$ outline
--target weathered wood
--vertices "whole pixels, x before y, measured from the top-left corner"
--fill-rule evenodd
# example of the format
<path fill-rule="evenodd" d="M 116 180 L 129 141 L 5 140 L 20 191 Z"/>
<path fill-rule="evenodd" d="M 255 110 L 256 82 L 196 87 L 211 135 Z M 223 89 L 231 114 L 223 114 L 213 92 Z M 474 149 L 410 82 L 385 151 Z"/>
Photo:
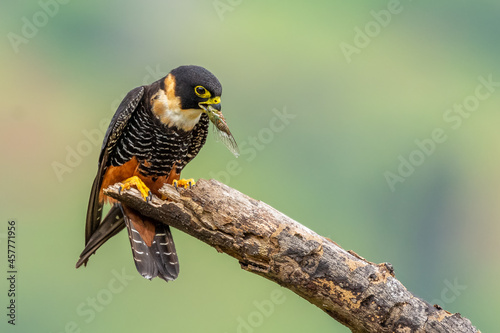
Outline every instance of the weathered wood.
<path fill-rule="evenodd" d="M 391 265 L 387 263 L 373 264 L 351 251 L 344 250 L 331 240 L 319 235 L 264 203 L 246 196 L 236 190 L 214 180 L 207 181 L 202 179 L 191 189 L 176 189 L 167 184 L 162 190 L 167 200 L 163 201 L 154 196 L 150 204 L 144 201 L 137 190 L 131 189 L 119 194 L 119 185 L 110 186 L 105 193 L 144 215 L 183 231 L 237 259 L 243 269 L 260 275 L 289 289 L 318 307 L 355 332 L 479 332 L 470 321 L 459 314 L 452 314 L 413 295 L 396 279 Z"/>

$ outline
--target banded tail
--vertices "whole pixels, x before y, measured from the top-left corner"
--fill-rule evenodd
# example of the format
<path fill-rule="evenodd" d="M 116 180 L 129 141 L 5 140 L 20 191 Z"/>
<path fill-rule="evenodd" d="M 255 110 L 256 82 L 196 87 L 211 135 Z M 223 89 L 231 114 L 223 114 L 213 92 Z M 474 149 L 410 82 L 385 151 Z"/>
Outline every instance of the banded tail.
<path fill-rule="evenodd" d="M 152 221 L 145 217 L 140 215 L 129 207 L 122 206 L 125 223 L 128 231 L 133 256 L 137 270 L 144 278 L 151 279 L 157 276 L 168 282 L 177 279 L 179 272 L 179 264 L 175 246 L 169 226 Z"/>

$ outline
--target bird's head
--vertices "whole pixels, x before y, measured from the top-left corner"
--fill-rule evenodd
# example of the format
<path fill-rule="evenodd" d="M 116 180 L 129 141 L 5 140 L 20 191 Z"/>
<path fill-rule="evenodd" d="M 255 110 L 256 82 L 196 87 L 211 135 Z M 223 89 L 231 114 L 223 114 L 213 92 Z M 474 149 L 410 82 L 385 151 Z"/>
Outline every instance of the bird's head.
<path fill-rule="evenodd" d="M 153 111 L 163 124 L 169 126 L 173 126 L 186 131 L 190 131 L 198 122 L 202 113 L 206 113 L 211 121 L 215 125 L 222 140 L 231 151 L 238 156 L 238 149 L 221 112 L 221 101 L 222 87 L 218 79 L 210 72 L 206 69 L 199 66 L 190 65 L 188 66 L 181 66 L 172 70 L 163 80 L 161 89 L 152 98 Z"/>
<path fill-rule="evenodd" d="M 201 66 L 190 66 L 181 66 L 171 71 L 163 80 L 161 89 L 152 97 L 153 111 L 163 124 L 170 126 L 175 126 L 186 131 L 190 130 L 195 126 L 203 112 L 207 113 L 209 109 L 220 111 L 221 107 L 221 99 L 222 87 L 216 76 Z"/>
<path fill-rule="evenodd" d="M 209 105 L 219 111 L 221 108 L 220 102 L 221 102 L 222 87 L 218 79 L 210 72 L 204 68 L 199 66 L 181 66 L 171 71 L 170 75 L 176 80 L 175 91 L 175 95 L 179 97 L 181 105 L 181 109 L 197 109 L 204 112 L 206 108 L 201 105 L 207 106 Z"/>

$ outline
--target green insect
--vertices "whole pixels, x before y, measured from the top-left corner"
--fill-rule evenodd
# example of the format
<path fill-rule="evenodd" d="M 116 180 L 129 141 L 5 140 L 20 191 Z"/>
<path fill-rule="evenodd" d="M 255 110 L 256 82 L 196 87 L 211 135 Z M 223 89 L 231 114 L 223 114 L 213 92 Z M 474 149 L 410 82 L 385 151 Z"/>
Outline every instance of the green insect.
<path fill-rule="evenodd" d="M 233 154 L 237 157 L 239 156 L 239 149 L 235 140 L 229 129 L 229 128 L 221 111 L 216 110 L 212 105 L 204 105 L 200 104 L 207 114 L 210 120 L 214 125 L 216 129 L 215 133 L 216 133 L 218 137 Z"/>

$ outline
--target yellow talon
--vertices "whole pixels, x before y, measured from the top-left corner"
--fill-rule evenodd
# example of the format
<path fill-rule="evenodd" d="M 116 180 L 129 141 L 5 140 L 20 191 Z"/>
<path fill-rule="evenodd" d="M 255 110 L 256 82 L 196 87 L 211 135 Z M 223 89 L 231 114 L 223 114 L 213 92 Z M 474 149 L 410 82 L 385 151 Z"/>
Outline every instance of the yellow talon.
<path fill-rule="evenodd" d="M 149 201 L 151 199 L 152 195 L 150 190 L 149 189 L 140 178 L 136 176 L 133 176 L 121 182 L 122 184 L 120 188 L 120 192 L 124 190 L 127 190 L 134 186 L 138 189 L 145 201 Z"/>
<path fill-rule="evenodd" d="M 184 179 L 174 180 L 172 184 L 175 187 L 191 188 L 192 187 L 196 184 L 195 180 L 191 178 L 192 179 Z"/>

